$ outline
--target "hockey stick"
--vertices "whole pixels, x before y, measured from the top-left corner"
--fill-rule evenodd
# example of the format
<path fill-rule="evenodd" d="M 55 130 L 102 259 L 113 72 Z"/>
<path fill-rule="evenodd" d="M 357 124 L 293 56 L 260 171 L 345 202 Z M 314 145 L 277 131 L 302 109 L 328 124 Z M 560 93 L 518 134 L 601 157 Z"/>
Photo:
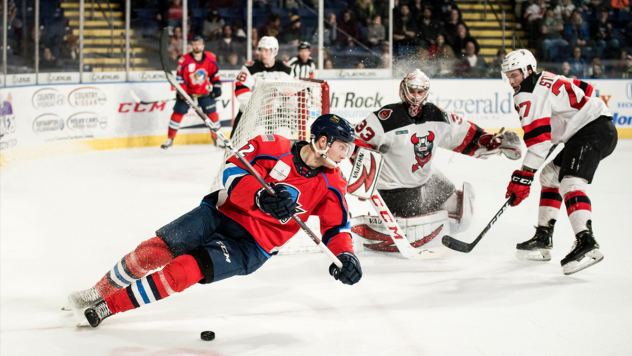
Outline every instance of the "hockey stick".
<path fill-rule="evenodd" d="M 488 224 L 485 228 L 477 237 L 473 242 L 469 243 L 464 242 L 447 235 L 442 238 L 442 243 L 447 247 L 453 250 L 461 252 L 468 253 L 472 250 L 491 228 L 498 219 L 511 204 L 515 200 L 515 196 L 513 193 L 508 200 L 504 204 L 494 217 Z M 548 158 L 558 145 L 554 144 L 549 151 L 545 159 Z"/>
<path fill-rule="evenodd" d="M 408 242 L 403 231 L 397 222 L 390 210 L 384 202 L 382 197 L 375 187 L 380 173 L 383 161 L 383 157 L 381 152 L 363 147 L 358 149 L 347 188 L 348 193 L 362 199 L 366 199 L 370 201 L 375 211 L 388 229 L 388 233 L 397 248 L 404 257 L 408 259 L 435 259 L 443 256 L 448 253 L 448 250 L 441 248 L 434 248 L 416 249 Z M 363 185 L 365 189 L 361 189 Z"/>
<path fill-rule="evenodd" d="M 168 99 L 164 100 L 154 101 L 143 101 L 134 91 L 130 89 L 130 93 L 136 103 L 145 104 L 153 104 L 160 103 L 168 101 L 175 100 L 175 98 Z"/>
<path fill-rule="evenodd" d="M 270 186 L 254 169 L 241 152 L 233 146 L 231 142 L 219 131 L 220 127 L 211 121 L 193 101 L 189 95 L 185 92 L 177 82 L 173 74 L 169 69 L 169 59 L 167 51 L 169 39 L 169 33 L 167 28 L 164 28 L 161 33 L 160 52 L 160 60 L 167 79 L 188 105 L 195 110 L 195 111 L 210 129 L 217 134 L 217 136 L 224 144 L 229 151 L 234 154 L 250 175 L 252 175 L 265 190 L 272 196 L 276 196 L 275 192 Z M 291 217 L 324 253 L 329 257 L 338 268 L 342 268 L 343 266 L 339 259 L 334 255 L 298 216 L 294 215 Z"/>

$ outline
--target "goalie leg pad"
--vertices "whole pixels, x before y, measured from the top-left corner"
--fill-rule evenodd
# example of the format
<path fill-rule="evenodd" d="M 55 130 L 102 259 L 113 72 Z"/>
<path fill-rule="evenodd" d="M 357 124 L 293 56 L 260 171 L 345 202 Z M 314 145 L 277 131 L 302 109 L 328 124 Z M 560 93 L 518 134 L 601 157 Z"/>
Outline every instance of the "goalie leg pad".
<path fill-rule="evenodd" d="M 446 210 L 440 211 L 415 217 L 405 218 L 397 218 L 396 221 L 404 232 L 410 244 L 416 248 L 425 248 L 442 246 L 441 242 L 441 238 L 450 233 L 450 225 L 448 221 L 448 214 Z M 394 252 L 398 251 L 391 238 L 386 227 L 378 216 L 363 215 L 352 219 L 351 223 L 353 232 L 361 237 L 363 246 L 369 249 L 379 251 Z"/>

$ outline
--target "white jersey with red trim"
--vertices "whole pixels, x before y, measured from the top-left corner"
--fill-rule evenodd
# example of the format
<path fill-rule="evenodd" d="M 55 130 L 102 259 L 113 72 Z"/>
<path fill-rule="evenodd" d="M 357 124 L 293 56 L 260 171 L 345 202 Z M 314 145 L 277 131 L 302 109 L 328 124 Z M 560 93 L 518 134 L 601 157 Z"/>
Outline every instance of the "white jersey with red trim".
<path fill-rule="evenodd" d="M 478 140 L 485 131 L 476 125 L 438 107 L 431 103 L 425 103 L 419 115 L 411 117 L 406 106 L 402 102 L 394 104 L 386 105 L 379 110 L 370 114 L 355 127 L 356 135 L 355 145 L 369 147 L 384 153 L 384 162 L 376 187 L 381 190 L 387 190 L 418 187 L 426 183 L 432 173 L 432 160 L 437 147 L 472 156 L 479 147 Z"/>
<path fill-rule="evenodd" d="M 261 60 L 255 60 L 245 64 L 237 75 L 235 89 L 235 95 L 240 105 L 239 110 L 244 112 L 256 85 L 256 78 L 260 78 L 277 80 L 284 79 L 292 79 L 291 72 L 291 68 L 278 59 L 272 67 L 265 67 Z"/>
<path fill-rule="evenodd" d="M 548 72 L 532 73 L 522 82 L 519 90 L 514 95 L 515 108 L 520 116 L 521 124 L 524 131 L 524 140 L 528 150 L 522 164 L 533 169 L 537 169 L 541 167 L 552 145 L 566 142 L 580 129 L 600 116 L 613 116 L 602 100 L 593 96 L 594 90 L 591 84 L 575 79 L 570 79 Z"/>

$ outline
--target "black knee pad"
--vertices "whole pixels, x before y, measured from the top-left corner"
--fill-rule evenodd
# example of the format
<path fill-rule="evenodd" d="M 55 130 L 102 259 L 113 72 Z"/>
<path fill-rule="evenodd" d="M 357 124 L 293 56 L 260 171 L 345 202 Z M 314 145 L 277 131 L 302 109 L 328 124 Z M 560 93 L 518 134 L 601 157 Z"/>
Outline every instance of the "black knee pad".
<path fill-rule="evenodd" d="M 214 269 L 213 262 L 210 256 L 205 247 L 200 246 L 188 252 L 187 254 L 192 256 L 196 261 L 204 277 L 203 279 L 197 283 L 204 284 L 208 284 L 214 282 Z"/>

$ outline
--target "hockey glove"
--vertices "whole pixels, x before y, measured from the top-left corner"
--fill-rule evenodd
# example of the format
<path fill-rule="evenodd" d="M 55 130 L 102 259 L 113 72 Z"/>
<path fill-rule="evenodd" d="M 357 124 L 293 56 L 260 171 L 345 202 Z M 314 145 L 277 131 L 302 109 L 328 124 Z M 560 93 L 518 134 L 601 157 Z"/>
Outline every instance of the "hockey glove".
<path fill-rule="evenodd" d="M 478 143 L 480 148 L 475 151 L 475 158 L 479 158 L 486 159 L 490 156 L 497 154 L 501 152 L 510 159 L 515 160 L 519 159 L 521 156 L 521 145 L 519 135 L 512 131 L 507 131 L 502 134 L 493 134 L 487 133 L 482 135 L 479 139 Z"/>
<path fill-rule="evenodd" d="M 479 138 L 478 143 L 480 148 L 475 151 L 474 156 L 476 158 L 486 159 L 491 156 L 498 154 L 500 152 L 499 148 L 501 144 L 503 135 L 501 134 L 497 134 L 485 133 Z"/>
<path fill-rule="evenodd" d="M 515 195 L 515 199 L 511 202 L 510 206 L 516 206 L 520 204 L 523 200 L 529 196 L 530 191 L 530 187 L 533 181 L 534 177 L 534 172 L 527 172 L 519 170 L 515 170 L 512 175 L 511 181 L 508 186 L 505 198 L 509 198 L 513 194 Z"/>
<path fill-rule="evenodd" d="M 210 95 L 214 98 L 217 98 L 221 96 L 222 94 L 221 86 L 221 82 L 218 82 L 213 85 L 212 95 Z"/>
<path fill-rule="evenodd" d="M 259 190 L 255 196 L 255 202 L 258 208 L 263 212 L 270 215 L 276 219 L 280 220 L 284 220 L 288 219 L 296 213 L 296 202 L 284 186 L 280 185 L 276 185 L 272 187 L 276 194 L 275 198 L 272 196 L 264 189 Z"/>
<path fill-rule="evenodd" d="M 335 264 L 332 263 L 329 268 L 329 272 L 336 280 L 340 280 L 343 284 L 352 285 L 356 283 L 360 280 L 362 276 L 362 272 L 360 263 L 357 257 L 353 253 L 345 251 L 341 253 L 337 256 L 343 265 L 342 269 L 338 268 Z"/>

